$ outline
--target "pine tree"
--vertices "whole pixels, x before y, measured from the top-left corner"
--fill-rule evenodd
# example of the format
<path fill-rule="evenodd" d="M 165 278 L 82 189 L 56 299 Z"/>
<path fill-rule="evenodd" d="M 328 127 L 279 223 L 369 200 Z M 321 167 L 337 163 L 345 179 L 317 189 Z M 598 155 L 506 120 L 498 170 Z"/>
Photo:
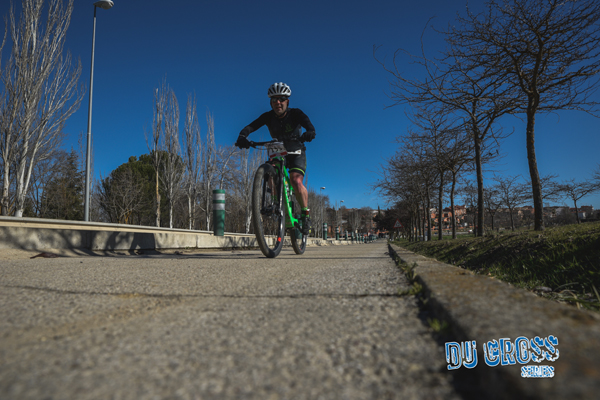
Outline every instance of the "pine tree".
<path fill-rule="evenodd" d="M 55 219 L 74 220 L 83 220 L 84 207 L 83 204 L 83 172 L 79 170 L 79 155 L 72 149 L 64 164 L 59 164 L 55 177 L 47 186 L 42 196 L 43 207 L 46 211 L 43 217 Z"/>

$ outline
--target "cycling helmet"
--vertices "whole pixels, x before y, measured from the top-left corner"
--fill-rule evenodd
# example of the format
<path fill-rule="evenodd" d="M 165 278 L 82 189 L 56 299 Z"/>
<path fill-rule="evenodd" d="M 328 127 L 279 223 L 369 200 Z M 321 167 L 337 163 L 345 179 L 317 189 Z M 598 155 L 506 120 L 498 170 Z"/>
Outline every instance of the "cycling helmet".
<path fill-rule="evenodd" d="M 268 97 L 270 98 L 274 96 L 287 96 L 287 97 L 291 96 L 291 91 L 290 87 L 286 84 L 282 82 L 278 82 L 280 83 L 275 83 L 270 86 L 268 90 Z"/>

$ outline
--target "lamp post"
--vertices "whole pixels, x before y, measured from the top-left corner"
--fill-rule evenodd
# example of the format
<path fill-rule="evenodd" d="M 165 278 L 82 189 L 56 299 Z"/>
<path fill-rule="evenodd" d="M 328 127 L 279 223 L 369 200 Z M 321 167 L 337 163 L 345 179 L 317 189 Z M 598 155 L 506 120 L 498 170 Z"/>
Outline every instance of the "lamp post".
<path fill-rule="evenodd" d="M 101 0 L 94 3 L 93 31 L 91 61 L 90 83 L 89 94 L 87 138 L 86 157 L 86 169 L 85 192 L 84 215 L 84 221 L 89 221 L 90 189 L 91 140 L 92 103 L 93 83 L 94 56 L 95 46 L 96 15 L 96 9 L 99 7 L 106 10 L 110 9 L 115 4 L 110 0 Z"/>
<path fill-rule="evenodd" d="M 322 224 L 324 224 L 325 223 L 323 215 L 324 207 L 324 200 L 322 196 L 322 190 L 327 189 L 324 187 L 320 187 L 320 194 L 322 206 L 321 209 L 321 218 Z M 323 239 L 324 237 L 323 232 L 323 228 L 321 231 L 322 237 Z"/>
<path fill-rule="evenodd" d="M 336 240 L 339 240 L 339 236 L 341 232 L 341 222 L 339 218 L 339 209 L 341 208 L 341 204 L 345 201 L 343 200 L 341 200 L 338 206 L 337 201 L 336 203 L 336 222 L 335 220 L 336 228 Z"/>
<path fill-rule="evenodd" d="M 342 213 L 339 224 L 340 228 L 339 231 L 341 236 L 342 233 L 343 221 L 343 211 Z M 342 206 L 342 203 L 344 203 L 344 200 L 341 200 L 340 205 L 340 210 Z"/>

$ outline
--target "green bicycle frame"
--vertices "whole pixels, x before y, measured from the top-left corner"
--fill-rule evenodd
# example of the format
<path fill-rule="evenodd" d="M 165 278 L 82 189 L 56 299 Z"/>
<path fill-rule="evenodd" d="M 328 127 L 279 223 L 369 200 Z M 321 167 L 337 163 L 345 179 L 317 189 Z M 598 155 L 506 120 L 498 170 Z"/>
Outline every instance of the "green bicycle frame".
<path fill-rule="evenodd" d="M 287 229 L 295 229 L 300 227 L 300 221 L 294 217 L 293 212 L 292 206 L 293 200 L 294 190 L 291 183 L 288 170 L 285 166 L 285 162 L 282 156 L 276 156 L 270 160 L 273 164 L 278 174 L 283 177 L 283 188 L 285 195 L 283 200 L 284 208 L 286 212 L 285 224 Z"/>

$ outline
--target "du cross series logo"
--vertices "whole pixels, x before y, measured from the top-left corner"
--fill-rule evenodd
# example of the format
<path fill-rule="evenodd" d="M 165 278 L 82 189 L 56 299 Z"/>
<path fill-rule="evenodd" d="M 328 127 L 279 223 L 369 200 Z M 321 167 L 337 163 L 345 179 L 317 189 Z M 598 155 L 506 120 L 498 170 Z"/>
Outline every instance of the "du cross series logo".
<path fill-rule="evenodd" d="M 554 367 L 546 365 L 523 365 L 531 362 L 540 363 L 544 361 L 553 362 L 559 358 L 558 337 L 551 335 L 544 338 L 536 337 L 531 339 L 521 336 L 513 341 L 507 338 L 494 339 L 484 343 L 483 347 L 485 364 L 491 367 L 521 364 L 521 376 L 525 378 L 550 378 L 554 376 Z M 476 341 L 469 341 L 465 342 L 449 342 L 445 343 L 447 370 L 454 370 L 463 366 L 470 369 L 475 367 L 478 362 L 476 347 Z"/>

